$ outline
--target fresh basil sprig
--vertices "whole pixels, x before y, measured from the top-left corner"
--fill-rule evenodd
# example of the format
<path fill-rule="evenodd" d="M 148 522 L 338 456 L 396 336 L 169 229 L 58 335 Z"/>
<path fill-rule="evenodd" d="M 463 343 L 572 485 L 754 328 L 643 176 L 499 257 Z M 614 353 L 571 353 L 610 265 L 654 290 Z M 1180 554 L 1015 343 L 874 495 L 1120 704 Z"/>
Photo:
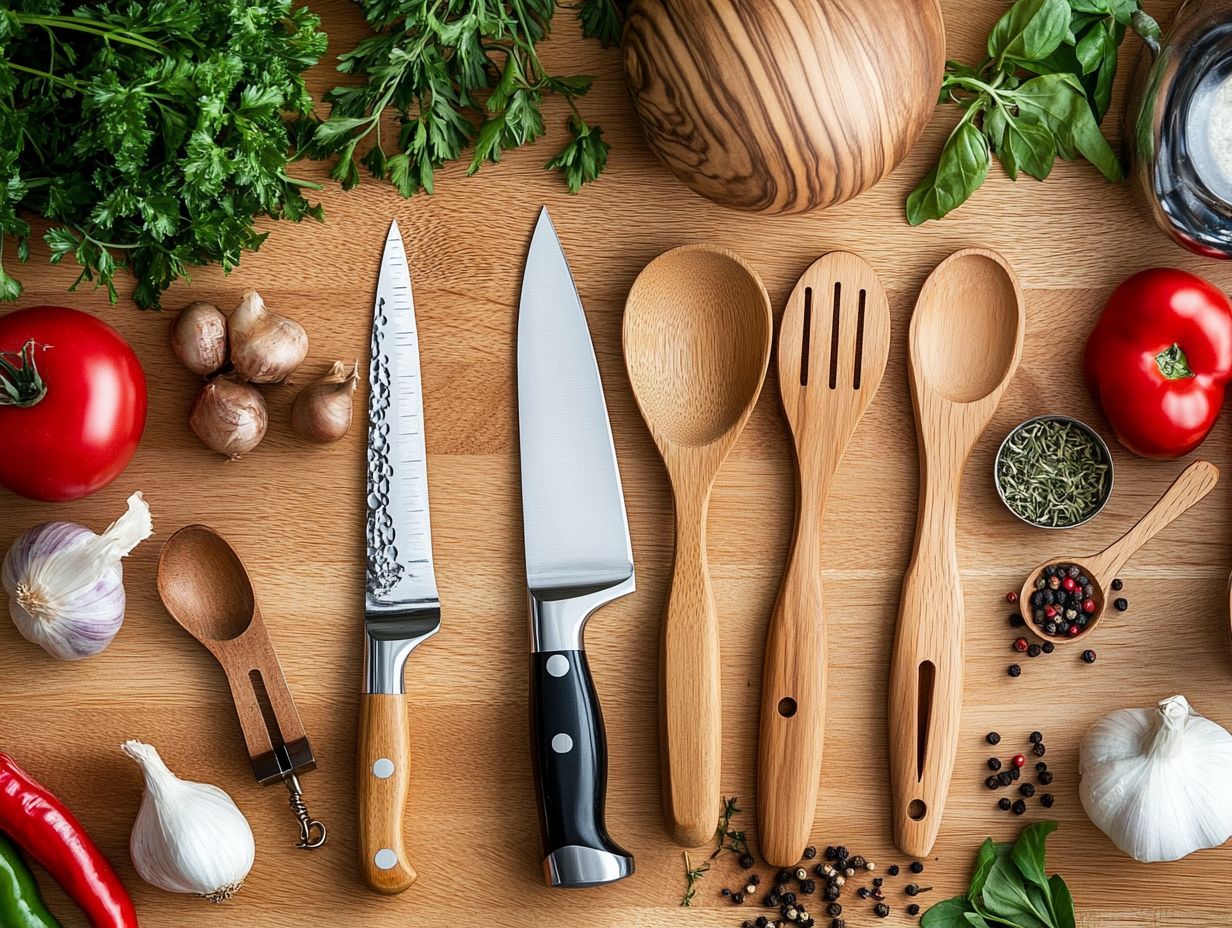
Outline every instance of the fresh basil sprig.
<path fill-rule="evenodd" d="M 1121 42 L 1128 27 L 1144 36 L 1159 36 L 1158 25 L 1140 9 L 1138 0 L 1017 0 L 994 26 L 987 40 L 987 58 L 976 68 L 950 60 L 946 65 L 939 102 L 954 102 L 964 113 L 943 148 L 938 163 L 907 198 L 907 220 L 913 225 L 944 216 L 967 200 L 987 177 L 994 154 L 1013 180 L 1022 172 L 1042 181 L 1049 175 L 1056 158 L 1089 160 L 1111 182 L 1123 178 L 1123 167 L 1098 127 L 1109 107 Z"/>
<path fill-rule="evenodd" d="M 1024 928 L 1076 928 L 1075 903 L 1060 874 L 1046 875 L 1045 840 L 1057 827 L 1057 822 L 1045 822 L 1027 826 L 1015 843 L 994 843 L 991 838 L 985 840 L 979 851 L 968 894 L 951 898 L 931 907 L 922 918 L 922 928 L 993 928 L 1004 924 Z"/>

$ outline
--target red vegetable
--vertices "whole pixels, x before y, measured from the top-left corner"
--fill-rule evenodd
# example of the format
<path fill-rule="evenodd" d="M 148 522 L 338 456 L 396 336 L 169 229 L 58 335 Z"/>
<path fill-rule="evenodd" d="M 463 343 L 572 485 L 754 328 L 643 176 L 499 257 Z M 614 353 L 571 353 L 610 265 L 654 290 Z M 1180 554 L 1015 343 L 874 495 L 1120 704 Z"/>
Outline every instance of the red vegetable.
<path fill-rule="evenodd" d="M 136 928 L 138 923 L 134 907 L 119 878 L 76 819 L 48 790 L 34 780 L 7 755 L 0 753 L 0 829 L 49 872 L 87 917 L 92 928 Z"/>
<path fill-rule="evenodd" d="M 44 501 L 69 501 L 95 492 L 115 479 L 129 463 L 143 433 L 147 407 L 146 383 L 140 363 L 131 348 L 114 328 L 86 313 L 61 307 L 39 306 L 0 316 L 0 434 L 3 438 L 3 451 L 0 455 L 0 484 L 21 495 Z"/>
<path fill-rule="evenodd" d="M 1113 292 L 1088 341 L 1084 361 L 1088 384 L 1121 442 L 1134 453 L 1150 458 L 1174 458 L 1192 451 L 1206 438 L 1223 404 L 1226 386 L 1232 375 L 1232 305 L 1219 289 L 1196 275 L 1176 269 L 1156 268 L 1131 276 Z"/>

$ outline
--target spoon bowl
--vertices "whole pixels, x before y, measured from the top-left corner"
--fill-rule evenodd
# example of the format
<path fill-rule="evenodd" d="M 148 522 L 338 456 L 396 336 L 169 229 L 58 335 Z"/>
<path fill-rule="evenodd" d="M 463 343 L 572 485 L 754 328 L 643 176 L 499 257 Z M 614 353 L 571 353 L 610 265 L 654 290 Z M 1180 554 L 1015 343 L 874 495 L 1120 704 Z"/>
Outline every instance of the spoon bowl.
<path fill-rule="evenodd" d="M 157 573 L 158 590 L 163 603 L 176 622 L 200 641 L 231 641 L 243 635 L 252 623 L 256 608 L 255 594 L 247 571 L 234 550 L 220 535 L 204 525 L 191 525 L 178 530 L 164 545 L 160 555 Z"/>
<path fill-rule="evenodd" d="M 627 300 L 623 330 L 625 360 L 636 401 L 660 451 L 671 482 L 675 504 L 675 564 L 663 625 L 661 685 L 665 820 L 675 841 L 693 848 L 713 839 L 715 809 L 720 805 L 721 673 L 716 609 L 708 573 L 705 534 L 709 498 L 717 471 L 741 432 L 758 398 L 766 372 L 772 339 L 772 316 L 769 297 L 755 271 L 734 253 L 713 246 L 693 245 L 670 250 L 649 264 L 637 278 Z"/>

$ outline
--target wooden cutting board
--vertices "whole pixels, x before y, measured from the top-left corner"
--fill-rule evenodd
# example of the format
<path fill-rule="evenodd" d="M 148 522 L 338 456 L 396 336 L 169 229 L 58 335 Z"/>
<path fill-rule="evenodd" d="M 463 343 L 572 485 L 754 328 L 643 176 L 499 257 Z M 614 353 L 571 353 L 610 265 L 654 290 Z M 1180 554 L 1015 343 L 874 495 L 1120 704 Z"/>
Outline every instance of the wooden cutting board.
<path fill-rule="evenodd" d="M 125 565 L 129 605 L 125 629 L 101 657 L 60 665 L 0 621 L 0 745 L 62 796 L 87 825 L 134 893 L 144 926 L 400 925 L 735 926 L 765 910 L 730 907 L 718 889 L 740 883 L 729 854 L 703 880 L 693 909 L 681 909 L 682 857 L 661 826 L 657 736 L 658 634 L 671 557 L 671 504 L 664 472 L 631 397 L 620 353 L 621 305 L 635 274 L 657 253 L 684 242 L 711 241 L 739 251 L 763 274 L 778 315 L 798 275 L 818 256 L 835 248 L 859 251 L 884 277 L 896 327 L 885 381 L 848 449 L 831 496 L 825 539 L 831 677 L 824 766 L 814 837 L 818 844 L 842 843 L 882 864 L 907 862 L 890 849 L 885 710 L 890 641 L 916 513 L 916 458 L 905 367 L 907 320 L 920 283 L 939 260 L 962 246 L 992 246 L 1013 262 L 1026 289 L 1029 322 L 1022 365 L 966 471 L 959 527 L 959 555 L 967 598 L 967 675 L 961 746 L 940 841 L 923 877 L 927 903 L 964 889 L 975 847 L 986 834 L 1008 839 L 1025 822 L 999 812 L 984 785 L 985 731 L 1000 730 L 1006 756 L 1035 728 L 1045 732 L 1060 827 L 1049 860 L 1071 882 L 1083 927 L 1226 926 L 1232 919 L 1226 881 L 1232 846 L 1149 867 L 1131 863 L 1085 820 L 1077 798 L 1076 743 L 1089 723 L 1104 712 L 1184 693 L 1201 713 L 1232 727 L 1232 675 L 1225 590 L 1232 557 L 1226 485 L 1146 548 L 1123 574 L 1131 611 L 1111 618 L 1093 643 L 1100 660 L 1089 667 L 1068 649 L 1024 663 L 1023 677 L 1012 681 L 1004 594 L 1063 540 L 1065 549 L 1098 550 L 1142 514 L 1184 465 L 1142 461 L 1116 449 L 1117 488 L 1105 513 L 1063 537 L 1019 525 L 998 504 L 990 477 L 994 447 L 1014 422 L 1043 411 L 1076 414 L 1112 438 L 1080 382 L 1079 354 L 1104 297 L 1126 274 L 1158 263 L 1188 267 L 1232 288 L 1232 267 L 1185 255 L 1156 232 L 1125 186 L 1106 185 L 1088 165 L 1059 165 L 1047 183 L 1009 182 L 999 171 L 953 219 L 912 230 L 902 220 L 903 197 L 933 159 L 954 116 L 941 112 L 911 158 L 878 188 L 835 210 L 789 218 L 759 218 L 723 210 L 689 193 L 652 159 L 640 140 L 620 84 L 617 54 L 581 40 L 565 13 L 544 62 L 599 75 L 584 109 L 614 143 L 604 180 L 574 198 L 539 168 L 562 138 L 566 108 L 548 104 L 549 140 L 466 179 L 460 165 L 441 172 L 435 197 L 406 201 L 369 179 L 353 192 L 325 189 L 326 224 L 272 224 L 270 241 L 228 278 L 210 268 L 167 296 L 168 309 L 203 298 L 231 309 L 247 287 L 307 325 L 312 344 L 304 377 L 365 354 L 378 261 L 389 219 L 399 218 L 411 258 L 421 339 L 435 548 L 444 619 L 442 633 L 413 656 L 407 675 L 415 766 L 408 829 L 419 881 L 405 896 L 381 899 L 364 890 L 357 873 L 353 761 L 360 675 L 364 427 L 328 449 L 303 446 L 287 427 L 291 388 L 268 390 L 272 427 L 264 445 L 232 464 L 201 448 L 185 423 L 196 384 L 166 350 L 169 319 L 89 292 L 65 295 L 75 270 L 47 266 L 45 245 L 35 243 L 22 305 L 63 301 L 100 314 L 130 338 L 150 378 L 151 415 L 144 442 L 124 477 L 91 499 L 55 507 L 0 494 L 0 549 L 36 521 L 68 518 L 102 530 L 136 488 L 147 493 L 157 532 Z M 514 395 L 516 301 L 525 250 L 539 204 L 549 204 L 586 307 L 606 389 L 627 497 L 640 590 L 599 613 L 587 637 L 611 741 L 608 819 L 613 835 L 637 855 L 637 875 L 611 888 L 565 893 L 543 888 L 527 744 L 527 650 Z M 331 827 L 327 847 L 297 851 L 284 789 L 254 785 L 224 680 L 213 660 L 162 611 L 153 584 L 158 546 L 178 527 L 199 520 L 224 532 L 245 559 L 321 767 L 302 780 L 311 810 Z M 723 636 L 724 793 L 741 798 L 739 824 L 752 832 L 762 638 L 789 540 L 793 502 L 788 436 L 775 391 L 768 388 L 717 483 L 710 519 L 710 558 Z M 144 887 L 128 862 L 127 839 L 140 799 L 140 773 L 118 750 L 130 736 L 154 743 L 177 773 L 224 786 L 254 824 L 258 862 L 242 894 L 222 907 Z M 976 58 L 1001 1 L 947 0 L 950 56 Z M 351 3 L 318 1 L 335 53 L 349 48 L 365 28 Z M 1232 477 L 1232 425 L 1225 417 L 1201 451 Z M 881 923 L 850 895 L 844 915 L 853 926 Z M 57 889 L 49 902 L 67 926 L 83 924 Z M 893 924 L 908 924 L 905 895 L 893 890 Z M 332 79 L 325 65 L 313 74 L 319 89 Z M 1162 17 L 1174 3 L 1147 4 Z"/>

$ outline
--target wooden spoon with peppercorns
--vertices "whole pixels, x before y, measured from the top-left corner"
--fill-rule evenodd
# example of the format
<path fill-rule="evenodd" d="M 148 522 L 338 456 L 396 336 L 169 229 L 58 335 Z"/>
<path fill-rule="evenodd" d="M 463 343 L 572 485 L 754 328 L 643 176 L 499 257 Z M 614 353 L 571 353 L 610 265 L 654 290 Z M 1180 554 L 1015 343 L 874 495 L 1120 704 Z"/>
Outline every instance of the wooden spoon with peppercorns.
<path fill-rule="evenodd" d="M 1210 462 L 1198 461 L 1187 467 L 1150 510 L 1123 536 L 1098 554 L 1090 556 L 1052 558 L 1032 571 L 1023 586 L 1019 599 L 1019 609 L 1031 632 L 1041 638 L 1059 643 L 1086 640 L 1107 611 L 1107 591 L 1113 579 L 1129 559 L 1147 542 L 1207 495 L 1217 485 L 1219 470 Z"/>

